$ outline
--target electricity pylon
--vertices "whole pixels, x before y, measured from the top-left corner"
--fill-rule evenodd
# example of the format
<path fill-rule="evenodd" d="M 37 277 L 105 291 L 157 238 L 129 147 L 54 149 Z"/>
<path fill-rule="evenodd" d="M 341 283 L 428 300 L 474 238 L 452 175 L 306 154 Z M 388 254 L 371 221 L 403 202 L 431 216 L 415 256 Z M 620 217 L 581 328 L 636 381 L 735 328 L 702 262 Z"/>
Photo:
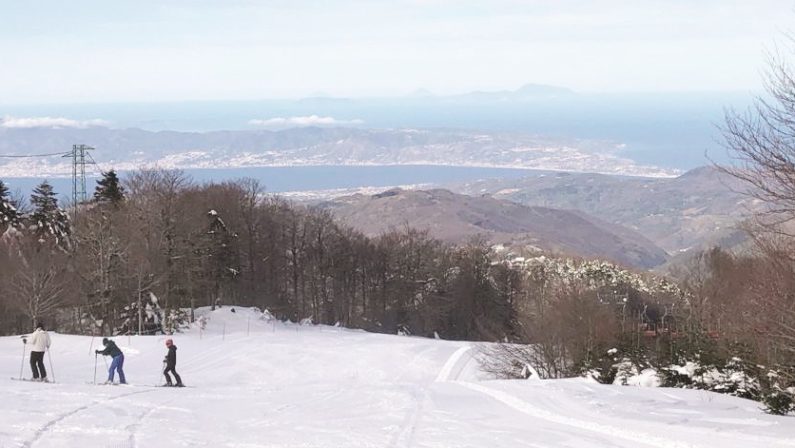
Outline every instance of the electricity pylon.
<path fill-rule="evenodd" d="M 85 168 L 86 160 L 85 162 L 86 151 L 94 150 L 95 148 L 82 144 L 78 145 L 74 145 L 71 152 L 63 156 L 72 158 L 72 191 L 73 219 L 77 217 L 79 204 L 87 200 L 86 183 Z"/>

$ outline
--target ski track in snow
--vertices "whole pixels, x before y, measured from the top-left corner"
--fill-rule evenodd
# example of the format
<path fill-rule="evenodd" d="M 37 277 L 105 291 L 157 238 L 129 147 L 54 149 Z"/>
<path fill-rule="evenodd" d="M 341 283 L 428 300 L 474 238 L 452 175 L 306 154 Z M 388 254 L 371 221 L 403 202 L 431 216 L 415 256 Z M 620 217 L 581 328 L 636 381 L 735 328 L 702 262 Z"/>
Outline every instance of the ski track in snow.
<path fill-rule="evenodd" d="M 473 346 L 463 346 L 451 355 L 438 374 L 436 382 L 453 383 L 487 396 L 513 409 L 538 419 L 542 419 L 557 424 L 561 424 L 581 430 L 598 433 L 613 438 L 617 437 L 652 448 L 701 448 L 694 445 L 670 441 L 645 434 L 637 434 L 613 427 L 574 419 L 562 415 L 558 415 L 538 408 L 525 401 L 501 391 L 467 381 L 460 381 L 458 378 L 468 363 L 472 362 L 475 358 L 471 355 Z"/>
<path fill-rule="evenodd" d="M 68 412 L 61 414 L 48 422 L 36 431 L 31 439 L 23 443 L 22 447 L 31 448 L 45 435 L 52 430 L 55 426 L 74 415 L 87 410 L 96 406 L 104 405 L 114 401 L 120 399 L 135 395 L 152 392 L 152 390 L 145 390 L 141 391 L 136 391 L 107 398 L 103 400 L 96 400 L 92 402 L 74 409 Z"/>
<path fill-rule="evenodd" d="M 473 346 L 463 346 L 451 355 L 439 373 L 436 382 L 442 382 L 453 383 L 484 395 L 526 415 L 555 424 L 564 425 L 580 431 L 586 431 L 606 436 L 612 439 L 618 438 L 643 446 L 654 448 L 707 448 L 708 445 L 703 445 L 680 441 L 672 440 L 646 433 L 571 417 L 565 414 L 553 412 L 539 407 L 506 392 L 488 387 L 483 382 L 479 383 L 458 380 L 460 374 L 474 358 L 471 354 Z M 790 439 L 782 440 L 761 436 L 747 437 L 741 434 L 732 434 L 732 438 L 746 440 L 749 447 L 756 443 L 764 443 L 764 447 L 783 446 L 795 446 L 795 441 Z M 682 399 L 674 395 L 663 392 L 662 395 L 672 399 L 677 403 L 683 403 Z M 569 405 L 569 415 L 582 415 L 583 408 L 572 409 Z M 563 407 L 571 403 L 561 399 L 558 403 Z M 607 389 L 614 397 L 621 393 Z M 593 388 L 585 386 L 585 391 L 596 392 Z M 735 423 L 740 422 L 748 424 L 746 420 L 736 420 Z"/>
<path fill-rule="evenodd" d="M 274 409 L 273 412 L 277 413 L 290 409 L 297 408 L 301 408 L 318 402 L 332 400 L 339 397 L 343 394 L 343 390 L 335 390 L 325 394 L 321 394 L 309 399 L 304 400 L 293 403 L 286 404 Z"/>
<path fill-rule="evenodd" d="M 415 434 L 422 412 L 424 403 L 428 398 L 427 386 L 408 386 L 414 405 L 407 413 L 399 429 L 392 438 L 388 446 L 390 448 L 409 448 L 413 446 Z M 412 358 L 406 365 L 408 367 L 414 366 L 419 363 L 437 348 L 431 346 L 423 349 L 415 354 Z M 397 378 L 402 380 L 406 373 L 405 371 Z"/>
<path fill-rule="evenodd" d="M 456 382 L 460 385 L 488 396 L 518 411 L 537 419 L 541 419 L 553 423 L 572 427 L 578 430 L 588 431 L 608 436 L 612 438 L 619 438 L 653 448 L 703 448 L 689 443 L 673 441 L 651 435 L 577 419 L 540 409 L 527 402 L 502 391 L 496 390 L 482 385 L 466 382 Z"/>
<path fill-rule="evenodd" d="M 176 400 L 176 398 L 172 398 L 157 406 L 152 407 L 146 410 L 137 417 L 134 422 L 124 428 L 129 432 L 128 445 L 129 443 L 129 448 L 138 448 L 138 445 L 136 436 L 144 421 L 153 414 L 158 411 L 162 410 L 164 406 Z"/>
<path fill-rule="evenodd" d="M 424 403 L 429 399 L 429 394 L 426 386 L 415 387 L 410 388 L 410 393 L 414 402 L 414 406 L 407 412 L 399 430 L 392 439 L 388 446 L 391 448 L 409 448 L 413 446 L 415 435 L 423 410 Z M 431 346 L 423 349 L 415 354 L 406 366 L 413 366 L 419 363 L 437 348 Z M 403 380 L 405 372 L 398 377 Z"/>
<path fill-rule="evenodd" d="M 454 379 L 458 379 L 459 376 L 464 367 L 472 358 L 465 356 L 472 350 L 472 346 L 467 345 L 461 347 L 450 356 L 436 377 L 436 382 L 448 382 Z"/>
<path fill-rule="evenodd" d="M 413 446 L 415 434 L 418 426 L 424 403 L 428 398 L 427 390 L 424 387 L 410 391 L 414 401 L 414 406 L 410 409 L 401 425 L 399 430 L 392 439 L 388 446 L 391 448 L 409 448 Z"/>

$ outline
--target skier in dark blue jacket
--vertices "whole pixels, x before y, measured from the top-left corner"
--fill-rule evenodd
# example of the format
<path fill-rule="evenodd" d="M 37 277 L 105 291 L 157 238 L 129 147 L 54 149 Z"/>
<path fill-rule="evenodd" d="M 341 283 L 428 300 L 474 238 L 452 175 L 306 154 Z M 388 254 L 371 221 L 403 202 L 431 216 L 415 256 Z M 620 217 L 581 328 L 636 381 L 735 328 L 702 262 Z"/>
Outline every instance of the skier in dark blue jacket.
<path fill-rule="evenodd" d="M 115 372 L 118 371 L 121 384 L 126 384 L 126 379 L 123 370 L 124 358 L 124 354 L 113 341 L 107 338 L 103 338 L 102 342 L 105 347 L 104 350 L 96 350 L 95 353 L 105 356 L 112 356 L 112 361 L 109 370 L 109 374 L 107 384 L 112 384 L 114 380 Z"/>

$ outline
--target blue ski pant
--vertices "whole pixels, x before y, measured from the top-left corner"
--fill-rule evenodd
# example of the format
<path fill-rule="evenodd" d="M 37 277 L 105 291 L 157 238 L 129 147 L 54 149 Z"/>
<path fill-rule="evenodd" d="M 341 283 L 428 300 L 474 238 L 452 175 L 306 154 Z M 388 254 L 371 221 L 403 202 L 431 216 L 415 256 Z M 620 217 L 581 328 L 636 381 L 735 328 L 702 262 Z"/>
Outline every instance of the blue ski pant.
<path fill-rule="evenodd" d="M 124 355 L 120 354 L 112 359 L 112 362 L 110 366 L 109 371 L 108 381 L 113 382 L 116 370 L 118 372 L 121 384 L 126 384 L 126 380 L 125 375 L 123 371 Z"/>

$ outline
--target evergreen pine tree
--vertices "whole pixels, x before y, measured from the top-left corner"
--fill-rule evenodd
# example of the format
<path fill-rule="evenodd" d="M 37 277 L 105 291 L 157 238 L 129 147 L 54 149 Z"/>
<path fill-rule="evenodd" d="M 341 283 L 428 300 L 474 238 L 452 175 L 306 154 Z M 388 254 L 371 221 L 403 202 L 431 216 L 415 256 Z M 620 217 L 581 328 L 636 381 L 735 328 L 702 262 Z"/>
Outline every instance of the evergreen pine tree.
<path fill-rule="evenodd" d="M 69 243 L 68 239 L 70 232 L 70 225 L 68 216 L 66 212 L 59 208 L 57 198 L 52 186 L 46 180 L 36 188 L 31 196 L 31 205 L 33 208 L 33 212 L 30 217 L 32 226 L 36 236 L 41 241 L 54 240 L 55 243 L 61 246 L 65 246 Z"/>
<path fill-rule="evenodd" d="M 0 179 L 0 234 L 4 233 L 9 227 L 19 227 L 19 213 L 9 195 L 8 187 Z"/>
<path fill-rule="evenodd" d="M 94 195 L 94 201 L 102 203 L 109 203 L 115 205 L 117 205 L 125 199 L 125 192 L 115 171 L 112 168 L 110 171 L 102 173 L 102 179 L 98 180 Z"/>

